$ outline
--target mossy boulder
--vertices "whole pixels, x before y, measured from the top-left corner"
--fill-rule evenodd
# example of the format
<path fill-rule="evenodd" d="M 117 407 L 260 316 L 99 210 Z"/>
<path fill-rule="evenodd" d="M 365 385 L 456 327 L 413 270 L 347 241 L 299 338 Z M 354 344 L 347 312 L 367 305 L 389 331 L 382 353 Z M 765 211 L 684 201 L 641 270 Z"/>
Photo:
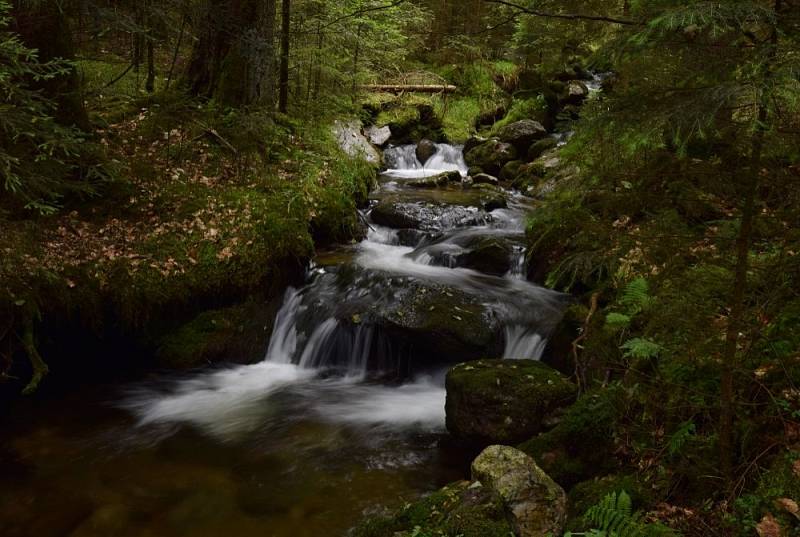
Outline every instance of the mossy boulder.
<path fill-rule="evenodd" d="M 174 369 L 182 369 L 198 367 L 219 362 L 252 363 L 261 359 L 270 335 L 272 320 L 276 309 L 275 304 L 250 302 L 245 304 L 203 312 L 193 319 L 160 337 L 157 342 L 156 358 L 159 366 Z"/>
<path fill-rule="evenodd" d="M 514 249 L 512 244 L 508 241 L 502 238 L 492 237 L 480 237 L 468 246 L 470 251 L 458 257 L 458 265 L 485 273 L 501 276 L 507 273 L 510 269 L 511 261 Z"/>
<path fill-rule="evenodd" d="M 584 82 L 577 80 L 570 80 L 565 86 L 559 97 L 559 101 L 562 106 L 567 105 L 572 105 L 579 106 L 588 98 L 590 91 Z"/>
<path fill-rule="evenodd" d="M 436 144 L 432 141 L 428 139 L 423 139 L 419 142 L 418 142 L 415 150 L 415 154 L 417 159 L 423 165 L 432 157 L 436 154 L 437 150 Z"/>
<path fill-rule="evenodd" d="M 547 129 L 540 123 L 531 119 L 524 119 L 504 126 L 497 131 L 497 138 L 502 142 L 508 143 L 514 146 L 518 154 L 525 155 L 532 143 L 548 136 Z"/>
<path fill-rule="evenodd" d="M 396 512 L 380 516 L 371 516 L 362 521 L 348 534 L 352 537 L 383 537 L 440 536 L 482 537 L 508 537 L 513 534 L 513 527 L 508 521 L 505 508 L 501 500 L 493 491 L 478 483 L 471 484 L 467 481 L 461 481 L 447 486 L 422 499 L 407 505 Z"/>
<path fill-rule="evenodd" d="M 484 173 L 479 173 L 472 177 L 473 184 L 478 185 L 483 185 L 481 184 L 497 186 L 499 182 L 498 178 L 488 174 Z"/>
<path fill-rule="evenodd" d="M 551 150 L 556 148 L 558 143 L 556 139 L 552 137 L 547 137 L 536 142 L 530 146 L 527 152 L 527 161 L 534 161 L 547 151 Z"/>
<path fill-rule="evenodd" d="M 576 387 L 564 376 L 544 364 L 534 360 L 480 360 L 475 362 L 459 364 L 448 372 L 446 380 L 446 423 L 448 431 L 457 438 L 470 443 L 481 444 L 517 442 L 547 428 L 559 410 L 573 402 L 576 395 Z"/>
<path fill-rule="evenodd" d="M 396 229 L 414 229 L 428 231 L 435 231 L 473 225 L 481 225 L 491 220 L 491 216 L 478 207 L 456 205 L 434 202 L 405 202 L 391 199 L 387 199 L 378 203 L 373 209 L 370 214 L 371 219 L 377 224 Z"/>
<path fill-rule="evenodd" d="M 450 183 L 460 183 L 462 178 L 458 171 L 448 171 L 436 175 L 408 182 L 407 184 L 412 187 L 419 188 L 435 188 L 447 186 Z"/>
<path fill-rule="evenodd" d="M 554 480 L 567 489 L 580 482 L 616 472 L 619 467 L 619 462 L 615 456 L 614 434 L 617 412 L 616 408 L 617 390 L 605 389 L 597 392 L 585 394 L 561 416 L 559 423 L 551 430 L 540 434 L 517 446 L 532 457 Z"/>
<path fill-rule="evenodd" d="M 524 164 L 522 160 L 515 160 L 509 162 L 504 165 L 501 171 L 500 176 L 500 180 L 509 182 L 514 180 L 518 176 L 520 169 Z"/>
<path fill-rule="evenodd" d="M 492 139 L 480 145 L 473 147 L 465 153 L 465 161 L 470 167 L 474 166 L 479 167 L 487 173 L 495 176 L 499 174 L 502 168 L 506 163 L 516 159 L 518 153 L 514 146 L 496 139 Z"/>
<path fill-rule="evenodd" d="M 566 496 L 564 490 L 549 477 L 536 463 L 533 459 L 517 449 L 507 446 L 494 445 L 487 448 L 472 462 L 471 471 L 473 480 L 492 490 L 501 499 L 507 517 L 513 528 L 514 534 L 520 537 L 546 537 L 561 534 L 566 518 Z"/>

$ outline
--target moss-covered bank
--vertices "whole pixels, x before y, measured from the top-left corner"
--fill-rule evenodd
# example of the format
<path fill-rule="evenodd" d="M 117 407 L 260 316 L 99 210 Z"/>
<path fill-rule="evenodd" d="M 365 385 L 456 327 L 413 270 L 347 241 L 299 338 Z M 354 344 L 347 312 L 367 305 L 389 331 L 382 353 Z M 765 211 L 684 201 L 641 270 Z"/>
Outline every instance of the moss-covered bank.
<path fill-rule="evenodd" d="M 100 142 L 107 147 L 109 160 L 117 165 L 116 178 L 101 198 L 74 202 L 55 215 L 35 217 L 0 213 L 0 338 L 2 353 L 0 372 L 23 379 L 31 377 L 27 359 L 31 349 L 21 343 L 29 334 L 35 343 L 39 333 L 47 334 L 45 362 L 58 362 L 61 354 L 73 356 L 65 370 L 81 371 L 81 352 L 70 352 L 69 345 L 83 340 L 105 340 L 109 346 L 136 349 L 146 355 L 155 353 L 157 365 L 196 366 L 215 357 L 248 361 L 260 356 L 242 354 L 242 346 L 221 353 L 220 331 L 232 335 L 254 326 L 266 342 L 266 306 L 288 283 L 302 277 L 304 264 L 314 252 L 315 244 L 349 240 L 362 233 L 356 207 L 365 202 L 376 172 L 372 165 L 341 154 L 326 126 L 311 128 L 261 112 L 223 112 L 211 104 L 193 103 L 178 95 L 162 95 L 127 111 L 98 117 Z M 116 351 L 106 358 L 111 368 L 122 351 Z"/>

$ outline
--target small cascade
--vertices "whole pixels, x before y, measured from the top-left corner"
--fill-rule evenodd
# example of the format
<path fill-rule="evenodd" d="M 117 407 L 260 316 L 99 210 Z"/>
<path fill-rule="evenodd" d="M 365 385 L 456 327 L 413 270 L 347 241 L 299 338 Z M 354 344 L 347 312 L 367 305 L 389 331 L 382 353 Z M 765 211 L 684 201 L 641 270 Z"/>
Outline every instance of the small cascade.
<path fill-rule="evenodd" d="M 468 169 L 463 156 L 463 146 L 454 146 L 446 144 L 436 144 L 436 152 L 424 165 L 416 158 L 416 144 L 389 147 L 385 150 L 384 159 L 387 169 L 384 174 L 390 177 L 402 179 L 414 179 L 427 177 L 450 171 L 459 171 L 462 176 L 467 176 Z"/>
<path fill-rule="evenodd" d="M 519 359 L 523 358 L 527 359 L 540 360 L 544 352 L 547 345 L 547 340 L 539 333 L 523 326 L 515 325 L 513 326 L 507 326 L 505 332 L 505 348 L 503 356 L 504 359 Z"/>

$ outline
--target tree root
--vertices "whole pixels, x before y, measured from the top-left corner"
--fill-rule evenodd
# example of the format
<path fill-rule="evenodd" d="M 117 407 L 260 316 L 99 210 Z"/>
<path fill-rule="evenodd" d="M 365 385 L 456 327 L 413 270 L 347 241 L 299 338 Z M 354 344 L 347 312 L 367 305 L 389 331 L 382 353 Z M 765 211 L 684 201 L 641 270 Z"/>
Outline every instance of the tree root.
<path fill-rule="evenodd" d="M 587 387 L 586 370 L 586 364 L 582 363 L 579 356 L 579 351 L 582 347 L 579 345 L 588 337 L 589 331 L 590 323 L 598 308 L 599 292 L 592 293 L 590 301 L 590 309 L 585 319 L 579 336 L 571 343 L 575 367 L 575 375 L 580 393 L 584 393 Z"/>
<path fill-rule="evenodd" d="M 42 358 L 37 349 L 35 343 L 32 316 L 26 316 L 24 322 L 23 331 L 20 340 L 27 355 L 33 371 L 31 379 L 23 390 L 23 395 L 29 395 L 35 392 L 43 378 L 49 373 L 49 368 Z"/>

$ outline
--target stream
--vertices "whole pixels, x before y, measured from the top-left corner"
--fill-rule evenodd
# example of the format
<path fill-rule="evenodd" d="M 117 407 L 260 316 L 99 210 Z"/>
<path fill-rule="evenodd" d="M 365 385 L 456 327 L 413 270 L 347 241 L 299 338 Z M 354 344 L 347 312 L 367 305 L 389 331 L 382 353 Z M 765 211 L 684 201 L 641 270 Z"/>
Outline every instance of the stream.
<path fill-rule="evenodd" d="M 252 365 L 220 367 L 61 396 L 58 400 L 23 404 L 2 421 L 0 500 L 0 534 L 7 537 L 90 536 L 305 536 L 342 535 L 363 515 L 384 506 L 394 507 L 465 476 L 468 456 L 450 443 L 444 426 L 444 376 L 449 365 L 480 357 L 540 358 L 563 309 L 564 297 L 526 281 L 524 228 L 531 201 L 516 193 L 485 185 L 462 186 L 458 181 L 436 189 L 413 187 L 412 182 L 449 170 L 467 174 L 460 147 L 441 144 L 424 167 L 417 159 L 412 145 L 386 149 L 386 169 L 365 216 L 370 228 L 364 241 L 321 253 L 307 272 L 304 286 L 287 290 L 263 361 Z"/>

